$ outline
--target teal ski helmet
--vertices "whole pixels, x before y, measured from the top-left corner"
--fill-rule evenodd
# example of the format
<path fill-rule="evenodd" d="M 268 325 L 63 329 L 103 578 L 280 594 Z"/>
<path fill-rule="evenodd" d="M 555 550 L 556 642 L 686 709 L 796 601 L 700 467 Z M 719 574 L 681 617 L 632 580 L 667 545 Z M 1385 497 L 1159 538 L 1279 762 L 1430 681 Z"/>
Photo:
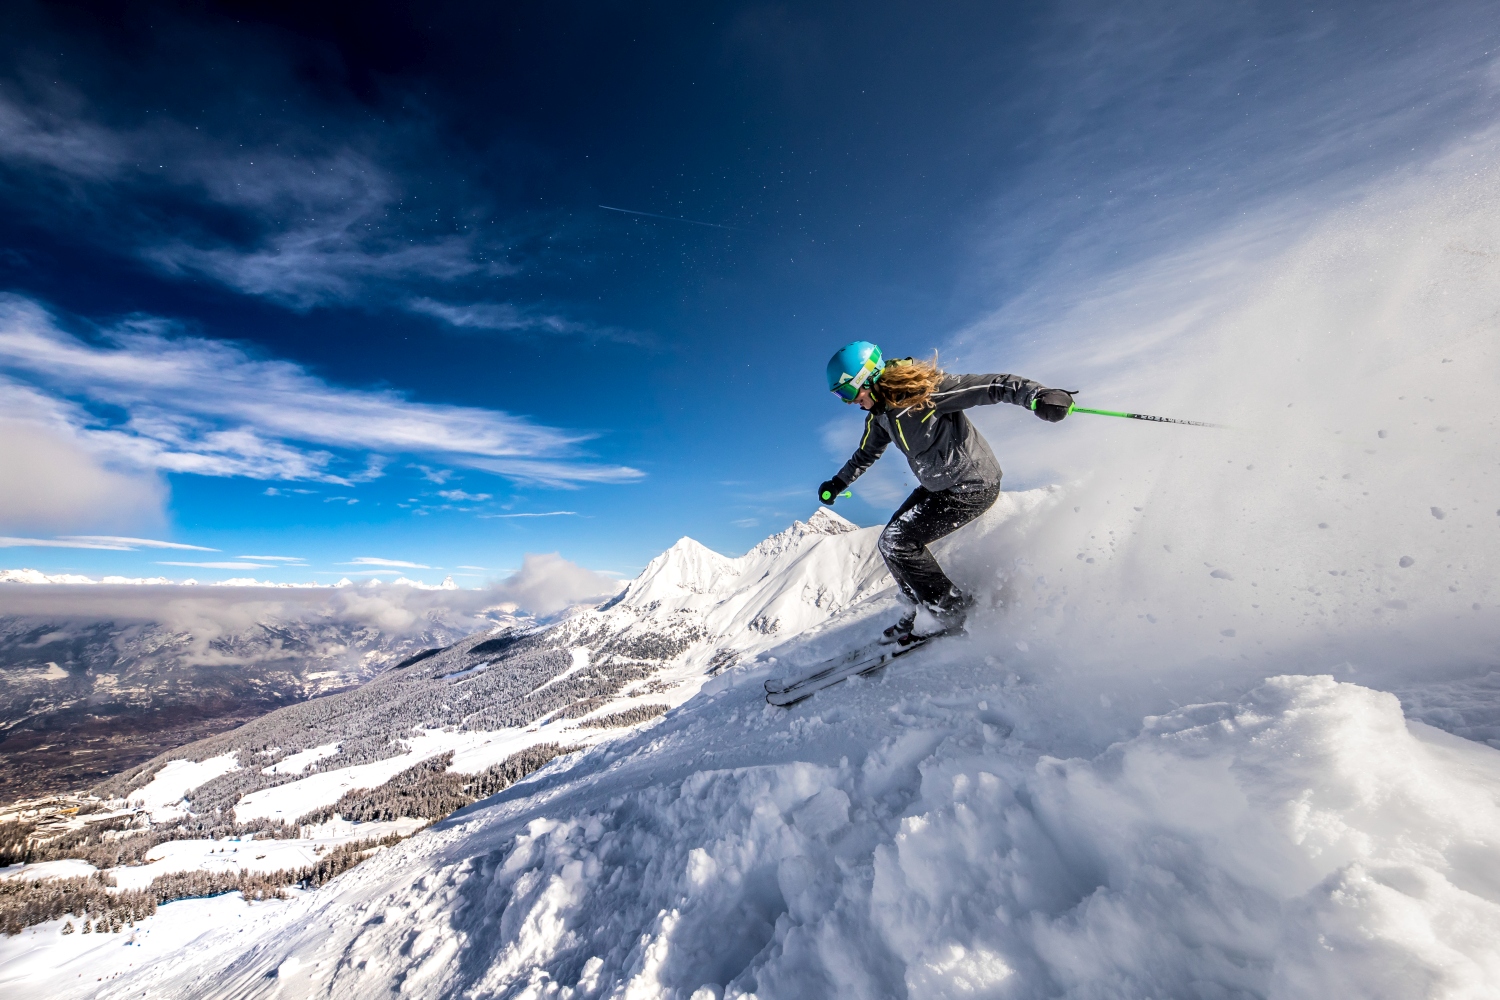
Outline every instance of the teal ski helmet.
<path fill-rule="evenodd" d="M 847 345 L 834 354 L 827 365 L 827 377 L 830 390 L 846 403 L 853 403 L 861 390 L 874 384 L 884 367 L 883 357 L 878 346 L 866 341 L 857 341 Z"/>

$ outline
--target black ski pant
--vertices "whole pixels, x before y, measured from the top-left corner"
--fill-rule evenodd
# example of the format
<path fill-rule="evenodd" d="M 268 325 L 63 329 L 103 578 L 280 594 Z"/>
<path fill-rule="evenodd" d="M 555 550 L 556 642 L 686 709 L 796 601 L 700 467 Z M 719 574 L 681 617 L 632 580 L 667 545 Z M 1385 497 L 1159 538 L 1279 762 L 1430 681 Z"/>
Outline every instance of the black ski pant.
<path fill-rule="evenodd" d="M 992 506 L 1000 492 L 1000 482 L 961 483 L 936 493 L 918 486 L 895 513 L 879 537 L 878 548 L 901 592 L 908 601 L 931 610 L 948 610 L 961 598 L 961 594 L 946 575 L 928 548 L 928 544 L 949 534 L 975 519 Z"/>

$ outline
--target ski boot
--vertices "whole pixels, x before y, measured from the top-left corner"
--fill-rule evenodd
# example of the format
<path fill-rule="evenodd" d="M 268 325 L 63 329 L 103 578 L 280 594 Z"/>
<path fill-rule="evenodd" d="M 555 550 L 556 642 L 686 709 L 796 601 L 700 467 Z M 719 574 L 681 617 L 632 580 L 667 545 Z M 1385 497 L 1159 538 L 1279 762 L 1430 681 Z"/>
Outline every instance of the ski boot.
<path fill-rule="evenodd" d="M 908 606 L 904 611 L 901 618 L 894 624 L 884 629 L 880 640 L 881 644 L 894 644 L 903 645 L 908 644 L 915 624 L 916 610 L 915 606 Z"/>
<path fill-rule="evenodd" d="M 974 596 L 961 593 L 955 589 L 940 602 L 927 608 L 937 627 L 919 634 L 911 632 L 905 641 L 908 645 L 911 641 L 923 641 L 944 636 L 966 634 L 965 626 L 969 610 L 977 602 Z"/>

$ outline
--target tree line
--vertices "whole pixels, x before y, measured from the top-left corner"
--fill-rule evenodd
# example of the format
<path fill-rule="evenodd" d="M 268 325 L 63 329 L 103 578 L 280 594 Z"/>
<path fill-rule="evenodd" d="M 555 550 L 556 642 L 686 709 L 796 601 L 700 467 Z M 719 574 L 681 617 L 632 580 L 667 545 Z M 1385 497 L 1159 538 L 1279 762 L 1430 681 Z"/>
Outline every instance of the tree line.
<path fill-rule="evenodd" d="M 238 891 L 246 901 L 287 898 L 285 888 L 291 886 L 315 890 L 358 864 L 378 849 L 400 842 L 404 838 L 394 835 L 344 844 L 327 852 L 312 865 L 266 872 L 195 870 L 158 875 L 145 890 L 116 890 L 117 880 L 102 871 L 90 876 L 28 880 L 16 879 L 0 881 L 0 930 L 9 935 L 19 934 L 25 927 L 67 916 L 82 919 L 82 933 L 116 933 L 155 913 L 158 906 L 175 900 L 210 897 Z M 71 919 L 62 929 L 63 934 L 74 933 Z"/>

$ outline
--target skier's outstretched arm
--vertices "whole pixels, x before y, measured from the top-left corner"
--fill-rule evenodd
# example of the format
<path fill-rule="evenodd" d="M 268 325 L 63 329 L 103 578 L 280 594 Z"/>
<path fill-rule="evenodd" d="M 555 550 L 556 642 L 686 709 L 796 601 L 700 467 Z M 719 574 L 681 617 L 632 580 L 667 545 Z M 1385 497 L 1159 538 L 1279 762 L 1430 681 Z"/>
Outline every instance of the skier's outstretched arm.
<path fill-rule="evenodd" d="M 952 412 L 978 405 L 1008 403 L 1026 407 L 1047 388 L 1032 380 L 1014 374 L 978 374 L 974 375 L 948 375 L 931 398 L 938 413 Z"/>
<path fill-rule="evenodd" d="M 879 458 L 890 442 L 890 437 L 883 422 L 876 419 L 873 413 L 867 413 L 860 443 L 857 449 L 836 475 L 846 486 L 851 484 Z"/>

